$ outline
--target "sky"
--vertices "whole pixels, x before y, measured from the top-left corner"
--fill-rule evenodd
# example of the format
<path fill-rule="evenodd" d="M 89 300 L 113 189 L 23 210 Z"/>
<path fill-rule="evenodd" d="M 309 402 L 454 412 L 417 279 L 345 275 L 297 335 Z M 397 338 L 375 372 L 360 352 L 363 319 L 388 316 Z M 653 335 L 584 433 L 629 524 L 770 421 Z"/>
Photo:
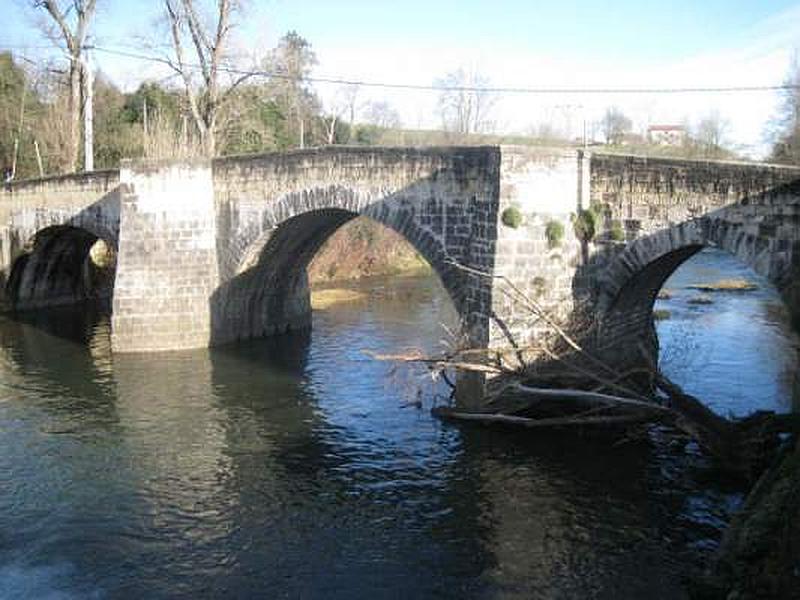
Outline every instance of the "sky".
<path fill-rule="evenodd" d="M 592 0 L 577 1 L 487 0 L 245 0 L 236 32 L 237 59 L 243 64 L 258 60 L 286 31 L 295 30 L 310 42 L 320 60 L 313 75 L 354 80 L 428 85 L 459 66 L 482 73 L 494 87 L 558 88 L 641 88 L 758 86 L 782 84 L 789 71 L 795 48 L 800 47 L 800 2 L 777 0 L 673 0 L 669 2 Z M 727 125 L 726 143 L 745 155 L 760 157 L 768 150 L 766 134 L 780 107 L 780 94 L 776 92 L 651 94 L 503 94 L 495 97 L 491 117 L 500 132 L 526 134 L 545 122 L 572 136 L 580 136 L 585 121 L 589 132 L 610 105 L 617 106 L 633 119 L 637 131 L 653 124 L 694 124 L 716 111 Z M 158 39 L 159 0 L 98 0 L 99 12 L 92 32 L 97 47 L 148 52 L 143 41 Z M 0 36 L 0 48 L 11 48 L 37 61 L 49 53 L 28 0 L 0 0 L 0 12 L 5 20 Z M 439 123 L 436 92 L 393 90 L 363 87 L 359 92 L 362 102 L 385 100 L 398 110 L 406 127 L 435 128 Z M 164 77 L 169 74 L 159 65 L 95 51 L 94 64 L 125 90 L 134 89 L 143 79 Z M 322 84 L 315 86 L 325 105 L 334 108 L 341 86 Z"/>

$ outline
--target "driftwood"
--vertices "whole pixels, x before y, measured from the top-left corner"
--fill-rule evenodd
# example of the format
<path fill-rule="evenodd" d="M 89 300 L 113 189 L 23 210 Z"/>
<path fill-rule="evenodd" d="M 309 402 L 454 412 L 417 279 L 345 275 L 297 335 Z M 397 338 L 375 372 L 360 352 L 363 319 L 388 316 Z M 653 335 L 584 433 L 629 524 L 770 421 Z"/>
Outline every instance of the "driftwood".
<path fill-rule="evenodd" d="M 674 425 L 688 434 L 727 471 L 741 476 L 750 481 L 755 481 L 773 459 L 780 445 L 780 433 L 800 434 L 800 414 L 777 414 L 767 411 L 760 411 L 743 419 L 731 420 L 717 415 L 696 398 L 686 393 L 660 373 L 656 379 L 656 385 L 669 397 L 669 408 L 676 414 Z"/>
<path fill-rule="evenodd" d="M 520 397 L 529 408 L 541 407 L 543 403 L 548 402 L 550 406 L 557 407 L 562 410 L 567 410 L 571 408 L 585 410 L 601 408 L 617 408 L 641 411 L 654 415 L 661 415 L 669 413 L 669 409 L 654 403 L 623 397 L 576 389 L 557 389 L 533 387 L 519 383 L 514 383 L 503 388 L 502 395 L 511 398 Z"/>
<path fill-rule="evenodd" d="M 636 414 L 601 416 L 593 416 L 589 415 L 583 416 L 552 418 L 534 418 L 511 415 L 491 413 L 463 412 L 446 407 L 437 407 L 432 411 L 435 416 L 447 420 L 455 420 L 477 422 L 487 424 L 498 424 L 520 426 L 528 428 L 548 428 L 569 427 L 616 426 L 636 424 L 652 420 L 651 415 L 641 414 Z"/>

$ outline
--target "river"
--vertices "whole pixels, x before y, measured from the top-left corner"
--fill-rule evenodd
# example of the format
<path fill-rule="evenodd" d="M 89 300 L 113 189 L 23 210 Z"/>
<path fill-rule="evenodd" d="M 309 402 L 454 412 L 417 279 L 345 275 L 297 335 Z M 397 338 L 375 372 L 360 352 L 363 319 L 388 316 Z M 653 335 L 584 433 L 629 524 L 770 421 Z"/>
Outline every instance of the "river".
<path fill-rule="evenodd" d="M 650 598 L 685 598 L 684 579 L 716 546 L 729 515 L 742 499 L 741 489 L 716 477 L 696 448 L 660 442 L 656 431 L 649 439 L 613 445 L 606 440 L 441 424 L 427 412 L 438 389 L 423 374 L 372 359 L 363 351 L 394 352 L 399 348 L 436 349 L 448 335 L 441 325 L 452 320 L 452 310 L 436 280 L 407 278 L 359 285 L 365 300 L 315 311 L 312 333 L 195 352 L 110 356 L 108 316 L 64 311 L 38 317 L 35 325 L 0 317 L 0 598 Z M 683 283 L 731 268 L 724 257 L 703 253 L 667 284 L 677 292 L 663 304 L 673 317 L 659 323 L 665 369 L 691 391 L 707 397 L 716 410 L 741 413 L 753 408 L 789 409 L 786 378 L 796 366 L 796 344 L 779 301 L 767 289 L 747 294 L 717 294 L 712 305 L 690 305 Z"/>

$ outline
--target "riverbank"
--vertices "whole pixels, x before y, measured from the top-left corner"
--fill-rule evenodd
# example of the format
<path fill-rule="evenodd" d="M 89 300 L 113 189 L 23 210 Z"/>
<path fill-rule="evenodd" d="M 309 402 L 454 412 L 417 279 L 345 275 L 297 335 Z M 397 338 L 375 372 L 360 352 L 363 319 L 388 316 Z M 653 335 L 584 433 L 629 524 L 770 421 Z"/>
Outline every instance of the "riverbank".
<path fill-rule="evenodd" d="M 767 598 L 800 599 L 800 442 L 796 441 L 761 478 L 749 494 L 743 508 L 734 518 L 724 536 L 718 552 L 705 576 L 698 584 L 693 597 L 697 599 L 745 599 Z"/>
<path fill-rule="evenodd" d="M 342 226 L 320 249 L 308 268 L 309 278 L 313 287 L 334 282 L 351 281 L 370 277 L 402 275 L 422 275 L 432 273 L 429 265 L 400 234 L 366 217 L 359 217 Z"/>

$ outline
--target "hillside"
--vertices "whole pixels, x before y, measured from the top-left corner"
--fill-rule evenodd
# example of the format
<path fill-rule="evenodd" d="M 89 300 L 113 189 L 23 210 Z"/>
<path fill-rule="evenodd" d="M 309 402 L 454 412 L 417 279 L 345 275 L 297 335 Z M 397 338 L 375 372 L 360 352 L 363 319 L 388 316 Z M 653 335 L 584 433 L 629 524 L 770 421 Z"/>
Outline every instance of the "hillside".
<path fill-rule="evenodd" d="M 430 268 L 427 263 L 400 234 L 366 217 L 359 217 L 341 227 L 322 247 L 310 265 L 308 271 L 312 285 L 335 281 L 350 280 L 382 275 L 417 274 L 429 272 Z"/>

